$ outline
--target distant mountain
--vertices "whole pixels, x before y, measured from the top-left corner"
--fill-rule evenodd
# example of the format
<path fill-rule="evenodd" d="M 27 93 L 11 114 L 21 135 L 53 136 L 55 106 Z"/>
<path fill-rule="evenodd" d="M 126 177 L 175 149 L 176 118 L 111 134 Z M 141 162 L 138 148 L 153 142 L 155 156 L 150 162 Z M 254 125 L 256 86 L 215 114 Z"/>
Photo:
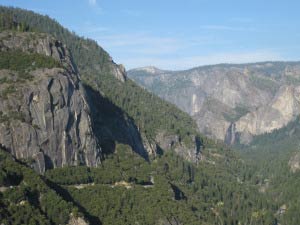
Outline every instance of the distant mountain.
<path fill-rule="evenodd" d="M 168 101 L 173 103 L 183 110 L 191 115 L 197 122 L 199 130 L 208 136 L 219 139 L 231 144 L 235 142 L 248 143 L 251 141 L 253 136 L 271 132 L 285 126 L 299 115 L 300 105 L 300 62 L 261 62 L 263 63 L 241 64 L 224 64 L 209 66 L 205 66 L 183 71 L 166 71 L 151 67 L 145 67 L 128 71 L 128 76 L 145 88 Z"/>

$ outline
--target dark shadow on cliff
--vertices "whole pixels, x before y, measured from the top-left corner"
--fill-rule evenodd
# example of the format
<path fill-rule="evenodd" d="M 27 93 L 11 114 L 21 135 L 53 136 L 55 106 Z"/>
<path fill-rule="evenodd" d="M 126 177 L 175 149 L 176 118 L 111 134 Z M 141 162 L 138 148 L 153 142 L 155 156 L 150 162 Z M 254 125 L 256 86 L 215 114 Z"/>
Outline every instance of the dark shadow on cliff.
<path fill-rule="evenodd" d="M 203 148 L 203 144 L 201 138 L 198 136 L 196 136 L 195 139 L 196 149 L 196 153 L 197 155 L 201 154 L 201 152 Z"/>
<path fill-rule="evenodd" d="M 88 103 L 90 107 L 94 133 L 95 133 L 100 143 L 102 150 L 104 154 L 110 154 L 114 152 L 116 143 L 120 143 L 128 145 L 138 154 L 146 160 L 149 161 L 148 155 L 146 149 L 144 148 L 141 136 L 137 128 L 132 119 L 124 113 L 122 109 L 117 106 L 108 99 L 104 97 L 97 91 L 96 91 L 87 85 L 83 85 L 85 89 L 87 95 Z"/>

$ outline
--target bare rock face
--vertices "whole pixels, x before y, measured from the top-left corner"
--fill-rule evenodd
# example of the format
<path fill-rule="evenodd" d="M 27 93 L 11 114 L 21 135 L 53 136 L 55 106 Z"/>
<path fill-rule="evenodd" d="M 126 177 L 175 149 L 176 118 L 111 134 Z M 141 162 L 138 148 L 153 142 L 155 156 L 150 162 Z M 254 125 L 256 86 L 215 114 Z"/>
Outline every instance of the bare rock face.
<path fill-rule="evenodd" d="M 194 136 L 189 137 L 191 138 L 190 144 L 191 143 L 195 143 L 191 146 L 190 146 L 184 143 L 184 141 L 180 140 L 179 136 L 177 135 L 170 135 L 163 131 L 161 131 L 156 135 L 155 140 L 150 141 L 146 139 L 148 138 L 143 138 L 144 140 L 144 146 L 149 156 L 153 156 L 154 157 L 158 155 L 163 153 L 163 151 L 174 151 L 175 153 L 188 161 L 196 163 L 200 161 L 202 156 L 201 153 L 203 146 L 202 142 L 196 137 Z"/>
<path fill-rule="evenodd" d="M 110 70 L 113 74 L 119 81 L 124 82 L 126 81 L 127 77 L 126 69 L 125 69 L 124 65 L 120 64 L 119 65 L 115 63 L 112 59 L 111 57 L 110 59 L 111 63 L 110 66 Z"/>
<path fill-rule="evenodd" d="M 85 93 L 71 59 L 70 54 L 61 43 L 50 37 L 44 34 L 20 33 L 14 34 L 2 32 L 0 36 L 0 47 L 1 51 L 9 51 L 20 50 L 27 53 L 33 52 L 48 56 L 53 58 L 61 63 L 61 68 L 42 68 L 27 72 L 31 78 L 27 80 L 18 80 L 18 77 L 23 73 L 10 70 L 0 70 L 0 79 L 4 78 L 9 81 L 0 84 L 0 123 L 0 144 L 18 158 L 30 158 L 35 160 L 34 166 L 40 172 L 44 172 L 46 168 L 61 167 L 67 165 L 78 165 L 83 164 L 89 166 L 97 166 L 100 162 L 100 156 L 101 150 L 99 146 L 98 141 L 94 134 L 90 114 L 90 108 L 87 102 Z M 4 96 L 4 92 L 8 87 L 10 91 Z"/>
<path fill-rule="evenodd" d="M 164 132 L 159 132 L 156 137 L 155 140 L 156 144 L 156 148 L 155 152 L 157 153 L 161 149 L 163 149 L 167 151 L 172 150 L 178 155 L 187 160 L 191 162 L 197 162 L 200 160 L 201 154 L 202 143 L 195 137 L 190 137 L 192 138 L 191 142 L 196 144 L 192 146 L 188 146 L 181 140 L 180 140 L 178 135 L 168 135 Z"/>
<path fill-rule="evenodd" d="M 115 68 L 115 77 L 121 81 L 124 82 L 126 81 L 127 75 L 125 67 L 121 64 L 119 66 L 118 64 Z"/>
<path fill-rule="evenodd" d="M 300 153 L 298 153 L 296 154 L 290 158 L 289 162 L 288 163 L 289 166 L 292 173 L 294 173 L 300 170 Z"/>
<path fill-rule="evenodd" d="M 235 132 L 254 135 L 258 135 L 271 132 L 275 130 L 283 127 L 287 125 L 291 121 L 295 120 L 300 111 L 300 103 L 299 99 L 300 95 L 300 87 L 286 86 L 282 86 L 277 93 L 271 102 L 248 114 L 239 119 L 235 124 L 236 128 Z M 242 140 L 242 142 L 247 142 L 246 140 Z"/>
<path fill-rule="evenodd" d="M 285 126 L 299 115 L 300 63 L 298 62 L 285 63 L 281 62 L 267 62 L 261 63 L 234 65 L 227 64 L 211 66 L 205 66 L 183 71 L 165 71 L 152 67 L 148 67 L 132 70 L 128 72 L 128 76 L 147 89 L 157 94 L 161 97 L 175 104 L 181 109 L 193 116 L 197 124 L 200 131 L 210 137 L 225 141 L 230 144 L 240 141 L 245 144 L 251 142 L 253 136 L 271 132 Z"/>

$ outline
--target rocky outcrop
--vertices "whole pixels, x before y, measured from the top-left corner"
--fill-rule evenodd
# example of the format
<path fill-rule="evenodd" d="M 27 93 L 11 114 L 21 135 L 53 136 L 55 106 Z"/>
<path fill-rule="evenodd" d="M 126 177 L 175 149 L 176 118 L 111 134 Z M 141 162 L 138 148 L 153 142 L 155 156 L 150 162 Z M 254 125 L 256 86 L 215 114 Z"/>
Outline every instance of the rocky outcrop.
<path fill-rule="evenodd" d="M 61 167 L 67 165 L 79 165 L 96 166 L 100 163 L 101 151 L 98 141 L 94 133 L 90 113 L 90 107 L 87 102 L 85 91 L 81 83 L 75 67 L 72 63 L 69 51 L 58 41 L 45 34 L 21 33 L 14 34 L 3 31 L 0 35 L 0 48 L 2 52 L 18 50 L 28 53 L 37 53 L 51 57 L 61 63 L 60 68 L 42 68 L 26 72 L 30 79 L 21 80 L 18 78 L 23 72 L 18 72 L 10 70 L 0 70 L 0 78 L 7 80 L 0 84 L 0 93 L 2 93 L 0 103 L 0 109 L 2 120 L 0 118 L 0 143 L 14 155 L 18 158 L 31 158 L 35 161 L 34 166 L 40 172 L 44 172 L 46 168 Z M 5 90 L 11 90 L 4 97 Z"/>
<path fill-rule="evenodd" d="M 72 62 L 72 58 L 69 51 L 65 48 L 67 47 L 61 43 L 61 42 L 46 34 L 40 33 L 30 33 L 14 32 L 16 33 L 8 32 L 0 32 L 0 51 L 4 52 L 5 51 L 9 51 L 20 50 L 23 52 L 36 53 L 51 57 L 58 61 L 62 63 L 63 65 L 68 71 L 73 78 L 76 79 L 77 73 L 75 66 Z"/>
<path fill-rule="evenodd" d="M 72 213 L 70 216 L 70 219 L 67 225 L 89 225 L 89 223 L 84 220 L 84 219 L 80 217 L 75 217 Z"/>
<path fill-rule="evenodd" d="M 125 67 L 121 64 L 119 64 L 119 65 L 115 63 L 112 59 L 113 58 L 110 58 L 110 62 L 111 62 L 109 66 L 110 68 L 111 73 L 120 81 L 123 82 L 125 82 L 127 78 L 127 75 Z"/>
<path fill-rule="evenodd" d="M 294 154 L 290 159 L 288 163 L 289 166 L 292 173 L 294 173 L 300 170 L 300 153 L 296 153 L 298 154 Z"/>
<path fill-rule="evenodd" d="M 154 151 L 152 150 L 155 154 L 159 154 L 162 150 L 168 151 L 172 150 L 183 158 L 189 161 L 193 162 L 197 162 L 200 160 L 201 156 L 202 144 L 200 140 L 197 137 L 193 136 L 189 137 L 192 139 L 189 143 L 196 143 L 192 146 L 189 146 L 186 144 L 181 140 L 180 139 L 178 135 L 173 135 L 167 134 L 164 132 L 159 132 L 156 136 L 155 141 L 156 145 Z"/>
<path fill-rule="evenodd" d="M 133 79 L 142 86 L 157 94 L 161 97 L 175 104 L 180 108 L 190 114 L 196 121 L 200 131 L 210 137 L 226 141 L 227 143 L 232 144 L 238 140 L 244 143 L 248 143 L 252 140 L 252 136 L 271 132 L 285 126 L 299 115 L 299 107 L 300 63 L 294 62 L 289 63 L 277 62 L 268 62 L 263 63 L 236 65 L 225 65 L 206 66 L 184 71 L 166 71 L 151 67 L 146 67 L 129 71 L 128 76 Z"/>

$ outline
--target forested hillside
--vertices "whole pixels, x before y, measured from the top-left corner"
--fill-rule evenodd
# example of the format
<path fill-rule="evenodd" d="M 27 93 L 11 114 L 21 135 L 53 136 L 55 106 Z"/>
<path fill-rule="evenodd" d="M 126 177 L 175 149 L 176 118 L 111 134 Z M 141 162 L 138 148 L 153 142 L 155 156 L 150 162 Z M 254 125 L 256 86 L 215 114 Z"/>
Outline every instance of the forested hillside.
<path fill-rule="evenodd" d="M 236 148 L 240 150 L 241 156 L 252 166 L 248 168 L 244 168 L 244 176 L 251 181 L 252 184 L 257 186 L 264 195 L 269 199 L 273 199 L 274 203 L 285 209 L 279 214 L 280 222 L 283 224 L 297 224 L 300 220 L 299 213 L 300 209 L 299 198 L 300 172 L 298 167 L 299 163 L 300 145 L 300 127 L 299 116 L 296 121 L 289 123 L 287 126 L 272 133 L 255 137 L 251 145 L 249 146 L 236 146 Z"/>
<path fill-rule="evenodd" d="M 76 217 L 84 217 L 92 224 L 180 224 L 238 224 L 242 223 L 263 224 L 274 224 L 275 219 L 273 213 L 276 206 L 271 203 L 253 187 L 249 186 L 241 180 L 239 182 L 239 169 L 241 162 L 227 150 L 210 149 L 206 153 L 206 161 L 197 166 L 182 159 L 173 153 L 166 154 L 150 164 L 133 152 L 125 145 L 117 145 L 117 153 L 106 159 L 100 168 L 74 167 L 60 168 L 46 172 L 45 177 L 37 175 L 34 171 L 19 162 L 14 162 L 9 154 L 1 151 L 1 196 L 2 206 L 1 220 L 10 224 L 26 223 L 39 224 L 63 224 L 69 219 L 70 213 Z"/>
<path fill-rule="evenodd" d="M 74 203 L 67 201 L 51 188 L 51 182 L 47 180 L 42 176 L 39 175 L 34 171 L 26 166 L 24 162 L 18 161 L 2 149 L 0 149 L 0 220 L 2 224 L 62 224 L 67 224 L 71 217 L 83 217 L 83 213 L 76 207 Z"/>

